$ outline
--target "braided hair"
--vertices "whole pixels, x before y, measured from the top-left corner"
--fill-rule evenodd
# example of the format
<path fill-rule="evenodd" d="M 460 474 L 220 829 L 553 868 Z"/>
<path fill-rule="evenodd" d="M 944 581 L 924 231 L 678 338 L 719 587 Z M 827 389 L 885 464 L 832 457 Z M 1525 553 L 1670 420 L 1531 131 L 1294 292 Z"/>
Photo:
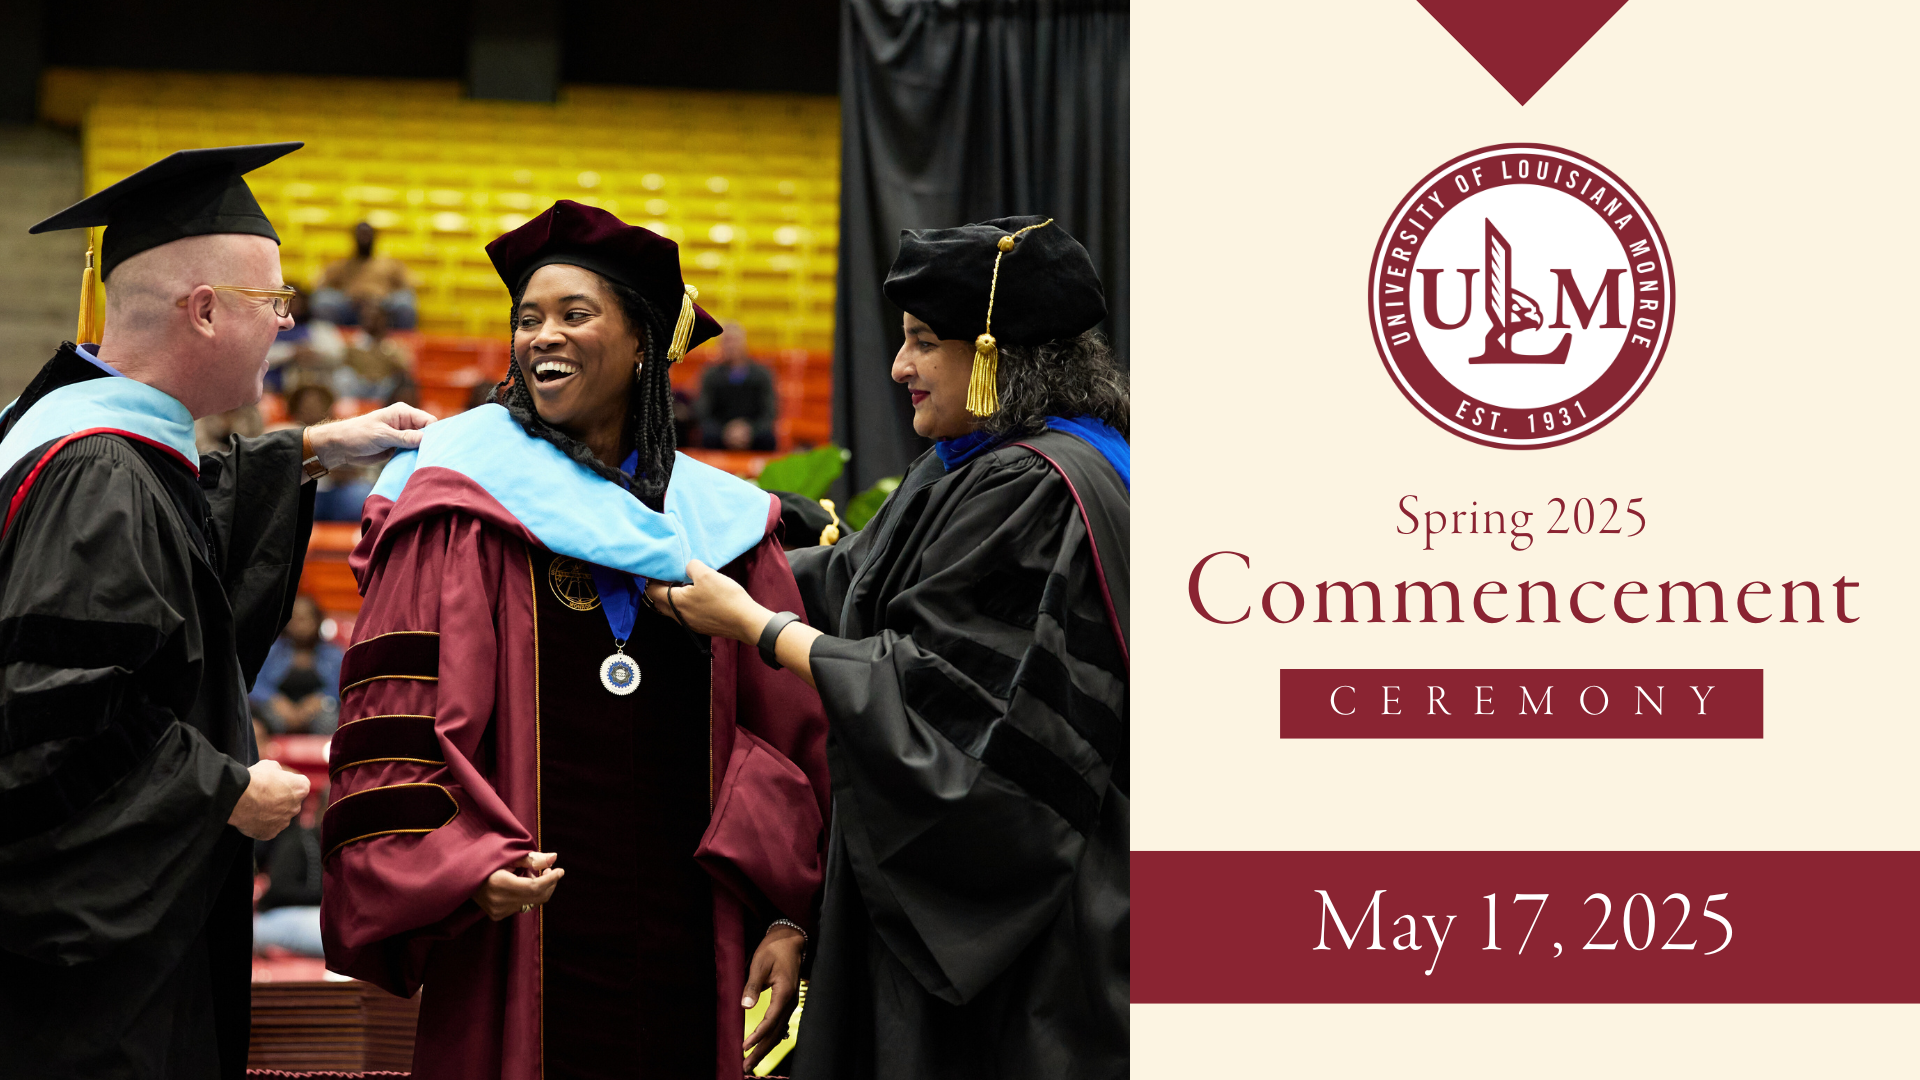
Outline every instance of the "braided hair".
<path fill-rule="evenodd" d="M 496 384 L 493 400 L 504 407 L 530 436 L 549 442 L 581 466 L 626 490 L 655 512 L 661 512 L 673 468 L 676 443 L 666 344 L 672 331 L 657 309 L 631 288 L 601 276 L 640 342 L 639 355 L 642 362 L 638 377 L 631 383 L 620 447 L 623 459 L 626 451 L 638 451 L 639 463 L 633 477 L 603 463 L 587 445 L 541 420 L 522 375 L 512 329 L 526 284 L 511 296 L 509 344 L 510 362 L 506 377 Z"/>

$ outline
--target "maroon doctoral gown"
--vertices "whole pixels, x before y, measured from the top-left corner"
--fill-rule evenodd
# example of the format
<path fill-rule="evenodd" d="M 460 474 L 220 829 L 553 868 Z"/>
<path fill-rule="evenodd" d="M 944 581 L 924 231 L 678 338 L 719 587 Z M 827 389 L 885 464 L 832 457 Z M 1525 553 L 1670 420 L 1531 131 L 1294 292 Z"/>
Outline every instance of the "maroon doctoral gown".
<path fill-rule="evenodd" d="M 554 550 L 553 535 L 494 497 L 503 481 L 428 452 L 437 430 L 436 425 L 396 500 L 376 489 L 352 563 L 366 598 L 342 671 L 342 725 L 332 744 L 333 798 L 326 817 L 323 922 L 330 968 L 408 996 L 424 986 L 413 1069 L 416 1078 L 740 1076 L 743 983 L 752 949 L 775 917 L 815 927 L 829 798 L 820 700 L 792 673 L 767 668 L 749 646 L 698 638 L 642 605 L 625 651 L 641 668 L 641 686 L 628 697 L 608 693 L 597 674 L 614 641 L 587 564 Z M 533 851 L 555 851 L 566 874 L 546 906 L 493 923 L 470 898 L 488 876 Z M 757 543 L 722 568 L 771 610 L 801 610 L 797 587 L 773 532 L 779 505 L 769 498 Z M 682 457 L 671 483 L 739 483 Z M 704 524 L 672 513 L 676 526 L 698 534 Z M 523 436 L 530 455 L 552 449 Z"/>

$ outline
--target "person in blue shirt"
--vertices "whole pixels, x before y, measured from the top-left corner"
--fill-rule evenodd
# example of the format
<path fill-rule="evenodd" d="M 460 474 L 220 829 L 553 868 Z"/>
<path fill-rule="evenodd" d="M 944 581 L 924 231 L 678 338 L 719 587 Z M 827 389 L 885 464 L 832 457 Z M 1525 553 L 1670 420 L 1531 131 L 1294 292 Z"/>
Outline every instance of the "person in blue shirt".
<path fill-rule="evenodd" d="M 303 593 L 296 597 L 284 632 L 273 642 L 248 699 L 274 734 L 330 734 L 337 728 L 340 671 L 343 653 L 339 647 L 322 639 L 322 627 L 327 617 L 315 599 Z"/>

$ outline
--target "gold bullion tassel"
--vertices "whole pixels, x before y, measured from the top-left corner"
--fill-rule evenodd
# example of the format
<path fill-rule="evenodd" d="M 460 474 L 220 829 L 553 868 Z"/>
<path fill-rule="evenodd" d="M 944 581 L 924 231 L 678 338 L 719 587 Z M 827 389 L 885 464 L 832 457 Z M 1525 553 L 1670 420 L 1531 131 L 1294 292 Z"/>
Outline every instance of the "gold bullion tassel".
<path fill-rule="evenodd" d="M 97 275 L 95 265 L 96 254 L 93 239 L 93 230 L 88 229 L 88 245 L 81 286 L 81 293 L 75 341 L 80 344 L 97 344 L 99 339 L 97 332 L 100 328 L 95 325 Z"/>
<path fill-rule="evenodd" d="M 672 339 L 667 351 L 667 358 L 669 363 L 679 362 L 687 353 L 695 319 L 695 307 L 693 301 L 698 295 L 697 287 L 691 284 L 685 284 L 682 304 L 676 323 Z"/>
<path fill-rule="evenodd" d="M 992 312 L 997 291 L 997 281 L 1001 258 L 1015 247 L 1016 238 L 1028 231 L 1050 225 L 1054 218 L 1025 227 L 999 239 L 990 288 L 989 301 L 983 333 L 977 336 L 966 405 L 968 412 L 978 418 L 987 418 L 998 411 L 997 372 L 999 353 L 996 340 L 991 332 Z"/>
<path fill-rule="evenodd" d="M 834 503 L 831 499 L 819 499 L 819 505 L 828 512 L 832 520 L 820 533 L 819 542 L 820 546 L 831 546 L 836 544 L 841 535 L 841 522 Z"/>
<path fill-rule="evenodd" d="M 977 337 L 966 404 L 967 411 L 976 417 L 985 418 L 998 412 L 997 375 L 998 350 L 996 340 L 990 333 L 983 333 Z"/>

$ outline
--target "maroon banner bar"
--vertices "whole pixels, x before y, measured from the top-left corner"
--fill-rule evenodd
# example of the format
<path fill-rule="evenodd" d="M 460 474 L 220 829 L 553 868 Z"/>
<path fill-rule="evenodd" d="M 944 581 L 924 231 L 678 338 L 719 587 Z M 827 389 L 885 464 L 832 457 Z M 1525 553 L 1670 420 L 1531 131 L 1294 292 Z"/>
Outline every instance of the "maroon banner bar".
<path fill-rule="evenodd" d="M 1283 669 L 1280 673 L 1280 738 L 1761 738 L 1763 734 L 1763 669 Z"/>
<path fill-rule="evenodd" d="M 1920 887 L 1920 852 L 1205 852 L 1139 851 L 1132 853 L 1132 1001 L 1142 1003 L 1920 1003 L 1920 938 L 1910 928 L 1912 898 Z"/>

